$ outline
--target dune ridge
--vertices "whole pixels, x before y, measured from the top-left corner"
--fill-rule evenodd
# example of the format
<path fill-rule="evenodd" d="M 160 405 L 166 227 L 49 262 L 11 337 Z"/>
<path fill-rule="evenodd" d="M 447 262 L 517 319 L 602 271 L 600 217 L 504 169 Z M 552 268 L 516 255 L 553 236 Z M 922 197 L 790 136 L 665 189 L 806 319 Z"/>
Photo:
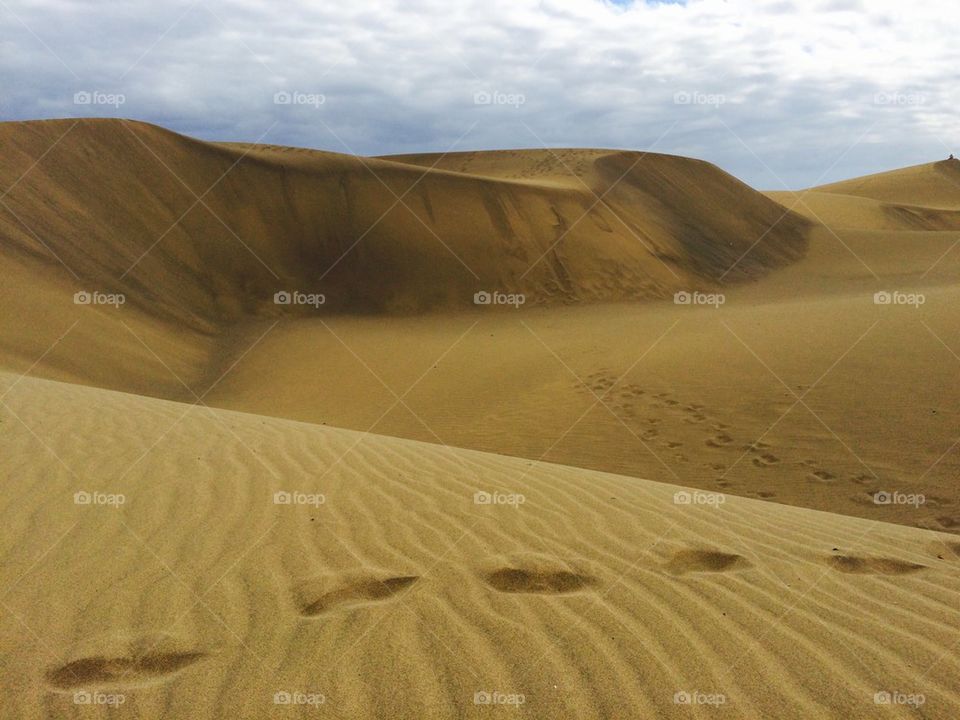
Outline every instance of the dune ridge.
<path fill-rule="evenodd" d="M 434 159 L 426 169 L 406 162 L 270 146 L 206 143 L 137 121 L 95 119 L 0 123 L 0 140 L 5 150 L 0 167 L 0 257 L 4 278 L 0 300 L 9 311 L 0 318 L 0 365 L 24 371 L 71 325 L 58 320 L 73 313 L 76 292 L 124 296 L 123 325 L 92 311 L 35 370 L 54 378 L 188 401 L 192 395 L 165 370 L 145 375 L 138 369 L 156 360 L 141 340 L 147 339 L 189 388 L 206 387 L 232 362 L 237 333 L 250 323 L 314 316 L 314 305 L 276 305 L 278 291 L 323 297 L 325 313 L 377 316 L 473 308 L 475 292 L 523 293 L 526 307 L 590 301 L 663 298 L 680 289 L 712 288 L 751 244 L 756 245 L 725 281 L 756 277 L 799 258 L 804 251 L 809 223 L 714 167 L 697 161 L 642 153 L 571 151 L 585 171 L 583 179 L 558 185 L 542 175 L 522 183 L 510 178 L 455 172 Z M 512 154 L 518 167 L 544 153 L 532 151 Z"/>
<path fill-rule="evenodd" d="M 775 203 L 711 165 L 694 160 L 643 153 L 578 151 L 589 168 L 584 182 L 556 185 L 457 172 L 381 159 L 282 148 L 205 143 L 139 122 L 108 120 L 0 123 L 0 139 L 7 151 L 0 175 L 4 187 L 13 186 L 23 172 L 30 171 L 6 196 L 2 226 L 4 247 L 47 259 L 54 252 L 76 275 L 123 291 L 156 314 L 202 326 L 268 310 L 274 291 L 291 288 L 325 292 L 332 307 L 350 311 L 411 311 L 471 304 L 475 291 L 496 290 L 525 293 L 531 303 L 664 297 L 675 290 L 712 282 L 783 213 Z M 734 276 L 750 278 L 801 256 L 807 221 L 792 215 L 781 220 Z"/>
<path fill-rule="evenodd" d="M 960 210 L 960 160 L 954 159 L 934 162 L 884 172 L 829 184 L 814 189 L 820 192 L 842 194 L 944 210 Z"/>

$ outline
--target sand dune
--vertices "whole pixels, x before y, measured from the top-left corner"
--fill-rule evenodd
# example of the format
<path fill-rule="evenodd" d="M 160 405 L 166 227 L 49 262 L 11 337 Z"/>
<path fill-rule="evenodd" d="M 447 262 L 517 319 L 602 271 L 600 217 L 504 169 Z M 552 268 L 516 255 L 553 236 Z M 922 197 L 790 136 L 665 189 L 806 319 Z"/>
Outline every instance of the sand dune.
<path fill-rule="evenodd" d="M 480 718 L 499 712 L 525 718 L 688 717 L 781 718 L 915 716 L 911 708 L 876 705 L 877 692 L 923 697 L 922 717 L 956 718 L 958 555 L 952 536 L 729 496 L 719 507 L 684 488 L 612 475 L 145 398 L 3 374 L 4 473 L 6 483 L 2 692 L 6 718 L 85 717 L 94 709 L 73 704 L 76 692 L 123 704 L 106 711 L 115 717 L 307 717 Z M 77 492 L 123 496 L 123 504 L 73 504 Z M 475 504 L 476 492 L 499 493 L 506 504 Z M 275 694 L 287 692 L 297 705 L 274 705 Z M 298 493 L 291 504 L 274 503 L 277 492 Z"/>
<path fill-rule="evenodd" d="M 782 208 L 712 165 L 683 158 L 637 153 L 583 151 L 580 164 L 589 169 L 582 181 L 562 187 L 420 167 L 404 163 L 310 151 L 207 144 L 140 123 L 101 120 L 0 123 L 0 139 L 6 149 L 0 179 L 6 188 L 30 170 L 5 199 L 4 246 L 50 261 L 53 252 L 78 276 L 125 292 L 152 313 L 199 325 L 265 312 L 278 288 L 324 291 L 332 308 L 343 310 L 417 310 L 470 305 L 478 290 L 524 292 L 531 303 L 669 296 L 675 290 L 714 282 L 756 237 L 783 215 Z M 801 255 L 806 221 L 790 214 L 736 269 L 735 277 L 753 277 Z"/>
<path fill-rule="evenodd" d="M 960 712 L 957 672 L 960 505 L 957 473 L 960 198 L 957 164 L 935 163 L 792 193 L 759 193 L 707 163 L 679 157 L 605 150 L 521 150 L 364 158 L 281 146 L 199 142 L 140 122 L 92 120 L 0 124 L 0 443 L 5 595 L 0 651 L 4 718 L 120 717 L 543 718 L 956 718 Z M 501 306 L 473 304 L 476 292 L 523 293 L 526 303 Z M 277 304 L 278 291 L 325 297 L 323 303 Z"/>
<path fill-rule="evenodd" d="M 960 211 L 942 209 L 877 200 L 873 198 L 816 189 L 794 192 L 783 191 L 766 193 L 772 198 L 818 224 L 824 224 L 836 230 L 887 231 L 960 231 Z"/>
<path fill-rule="evenodd" d="M 581 163 L 591 171 L 586 181 L 562 187 L 517 182 L 316 151 L 207 144 L 140 123 L 106 120 L 0 123 L 0 140 L 5 150 L 0 169 L 0 186 L 8 188 L 0 208 L 0 259 L 6 279 L 0 297 L 6 308 L 0 331 L 0 358 L 5 366 L 23 371 L 69 328 L 76 291 L 125 295 L 125 326 L 90 312 L 39 369 L 51 377 L 179 399 L 191 397 L 165 370 L 146 376 L 139 370 L 150 355 L 129 329 L 148 336 L 188 385 L 212 381 L 211 370 L 230 350 L 232 328 L 252 319 L 312 315 L 313 307 L 275 305 L 274 295 L 282 291 L 324 296 L 327 312 L 392 313 L 472 306 L 476 291 L 523 293 L 528 305 L 671 296 L 677 289 L 710 288 L 772 222 L 781 220 L 735 269 L 730 278 L 754 277 L 801 255 L 807 223 L 718 169 L 693 160 L 652 155 L 583 151 Z"/>
<path fill-rule="evenodd" d="M 817 190 L 821 192 L 843 194 L 870 198 L 883 201 L 950 210 L 960 210 L 960 160 L 954 159 L 919 165 L 821 186 Z"/>
<path fill-rule="evenodd" d="M 767 264 L 784 260 L 796 228 L 777 234 L 798 213 L 809 217 L 805 257 L 751 282 L 728 285 L 740 258 L 724 254 L 727 241 L 700 237 L 704 250 L 675 264 L 702 289 L 725 292 L 723 307 L 622 302 L 632 281 L 627 260 L 608 264 L 625 284 L 610 284 L 584 264 L 578 294 L 621 299 L 620 304 L 555 305 L 545 285 L 521 309 L 442 306 L 441 312 L 383 316 L 389 275 L 426 273 L 429 281 L 397 280 L 418 297 L 460 282 L 437 264 L 450 253 L 404 208 L 396 208 L 378 227 L 405 217 L 419 227 L 418 253 L 380 257 L 377 248 L 418 234 L 391 233 L 372 243 L 358 231 L 345 310 L 332 289 L 323 308 L 275 306 L 270 293 L 280 287 L 328 290 L 322 269 L 332 263 L 327 237 L 350 238 L 364 214 L 356 208 L 396 202 L 374 174 L 420 180 L 413 192 L 429 187 L 434 216 L 462 213 L 471 193 L 528 191 L 521 214 L 552 193 L 576 194 L 583 203 L 625 168 L 628 156 L 607 151 L 514 151 L 361 159 L 293 148 L 204 144 L 141 124 L 104 122 L 0 125 L 24 152 L 7 163 L 18 172 L 52 133 L 68 133 L 8 195 L 0 214 L 21 230 L 2 245 L 5 275 L 0 360 L 9 370 L 186 402 L 202 397 L 215 406 L 602 470 L 949 532 L 960 532 L 960 493 L 957 489 L 955 347 L 955 279 L 960 261 L 952 212 L 907 205 L 913 195 L 881 201 L 817 189 L 800 194 L 773 193 L 781 224 L 752 236 L 743 224 L 768 207 L 752 192 L 703 162 L 648 155 L 607 196 L 622 218 L 625 206 L 645 208 L 637 227 L 679 249 L 686 228 L 709 226 Z M 483 199 L 466 237 L 432 226 L 454 248 L 483 245 L 494 272 L 517 261 L 498 256 L 493 205 Z M 206 208 L 196 208 L 163 237 L 166 208 L 188 207 L 195 198 L 160 163 L 161 159 L 200 192 L 232 163 L 239 163 L 204 199 L 230 227 L 244 228 L 242 243 Z M 666 268 L 634 239 L 592 228 L 587 243 L 629 243 L 646 257 L 632 266 L 641 285 Z M 73 292 L 99 288 L 125 291 L 128 301 L 120 308 L 75 306 Z M 889 291 L 924 294 L 923 307 L 877 307 L 872 295 Z M 942 196 L 944 171 L 938 164 L 903 171 L 928 181 L 930 197 Z M 160 240 L 121 282 L 118 256 Z M 81 275 L 78 280 L 29 239 L 28 226 Z M 525 242 L 526 264 L 536 243 L 510 223 L 498 236 L 505 243 Z M 924 496 L 921 506 L 874 503 L 881 492 Z M 244 245 L 296 279 L 280 285 Z M 52 204 L 82 208 L 85 219 L 47 211 Z M 692 270 L 703 262 L 716 279 L 732 268 L 721 285 Z M 111 198 L 136 211 L 116 216 Z M 118 173 L 93 186 L 87 175 Z M 105 168 L 83 158 L 94 147 Z"/>

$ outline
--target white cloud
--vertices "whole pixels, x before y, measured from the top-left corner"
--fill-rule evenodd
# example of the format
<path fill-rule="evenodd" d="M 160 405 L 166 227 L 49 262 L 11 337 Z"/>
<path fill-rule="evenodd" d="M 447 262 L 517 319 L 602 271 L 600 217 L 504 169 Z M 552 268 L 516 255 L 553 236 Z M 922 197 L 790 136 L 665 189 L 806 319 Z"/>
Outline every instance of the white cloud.
<path fill-rule="evenodd" d="M 907 4 L 897 0 L 794 2 L 779 0 L 690 0 L 685 4 L 635 2 L 623 7 L 599 0 L 342 0 L 309 1 L 215 0 L 160 5 L 144 0 L 110 3 L 70 0 L 6 0 L 0 7 L 0 110 L 4 119 L 98 115 L 136 117 L 209 139 L 256 139 L 276 121 L 265 141 L 371 154 L 447 149 L 470 127 L 459 148 L 594 146 L 646 149 L 672 127 L 653 149 L 705 158 L 759 186 L 803 185 L 945 156 L 957 139 L 958 47 L 947 19 L 955 12 L 952 0 Z M 127 101 L 119 107 L 73 104 L 75 91 L 122 93 Z M 325 97 L 324 103 L 274 105 L 274 93 L 284 90 Z M 513 100 L 475 105 L 478 91 Z"/>

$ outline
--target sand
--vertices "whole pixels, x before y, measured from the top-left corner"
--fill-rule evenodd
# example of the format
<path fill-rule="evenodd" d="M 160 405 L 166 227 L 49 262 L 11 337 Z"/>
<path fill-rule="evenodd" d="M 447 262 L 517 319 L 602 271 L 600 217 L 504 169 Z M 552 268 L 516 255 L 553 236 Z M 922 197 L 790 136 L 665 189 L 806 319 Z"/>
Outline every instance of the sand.
<path fill-rule="evenodd" d="M 562 466 L 166 401 L 27 378 L 4 395 L 4 468 L 6 482 L 3 653 L 3 705 L 6 718 L 87 717 L 73 695 L 84 691 L 124 697 L 118 717 L 303 717 L 480 718 L 497 712 L 525 718 L 685 717 L 689 713 L 742 718 L 878 717 L 899 710 L 875 705 L 876 692 L 924 694 L 923 717 L 954 718 L 960 710 L 956 684 L 960 544 L 945 534 L 731 496 L 717 506 L 706 495 L 681 504 L 688 488 Z M 123 505 L 74 505 L 77 492 L 123 495 Z M 523 695 L 520 706 L 475 705 L 475 694 Z M 696 693 L 725 704 L 696 707 L 675 703 L 676 693 Z M 323 705 L 276 706 L 277 692 L 299 693 Z M 500 504 L 475 504 L 476 492 L 499 493 Z M 277 492 L 297 493 L 300 504 L 274 504 Z"/>
<path fill-rule="evenodd" d="M 105 121 L 0 123 L 0 279 L 0 464 L 3 470 L 2 718 L 314 717 L 351 718 L 957 717 L 960 520 L 957 445 L 959 163 L 936 163 L 793 193 L 759 193 L 707 163 L 669 156 L 598 150 L 520 151 L 364 158 L 283 147 L 201 143 L 140 122 Z M 520 306 L 475 306 L 479 291 L 524 294 Z M 274 292 L 324 293 L 323 305 L 276 305 Z M 123 296 L 116 304 L 75 304 L 76 292 Z M 675 304 L 676 292 L 718 296 L 714 304 Z"/>

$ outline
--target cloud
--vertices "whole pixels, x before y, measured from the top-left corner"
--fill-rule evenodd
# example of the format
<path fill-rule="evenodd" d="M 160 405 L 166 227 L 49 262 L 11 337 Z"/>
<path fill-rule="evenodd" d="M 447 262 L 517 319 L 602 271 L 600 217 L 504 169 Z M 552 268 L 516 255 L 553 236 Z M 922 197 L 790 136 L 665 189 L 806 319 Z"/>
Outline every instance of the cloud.
<path fill-rule="evenodd" d="M 905 5 L 899 0 L 792 2 L 785 0 L 691 0 L 681 3 L 582 0 L 335 0 L 274 3 L 261 0 L 211 0 L 160 4 L 134 0 L 109 4 L 79 0 L 6 0 L 0 7 L 0 116 L 7 119 L 113 115 L 143 119 L 207 139 L 257 140 L 269 129 L 262 141 L 368 154 L 476 148 L 563 146 L 621 147 L 691 155 L 714 162 L 758 187 L 800 186 L 938 158 L 957 148 L 958 50 L 947 22 L 954 6 L 947 0 Z M 75 93 L 97 93 L 88 104 L 75 104 Z M 291 103 L 275 104 L 277 92 L 291 93 Z"/>

